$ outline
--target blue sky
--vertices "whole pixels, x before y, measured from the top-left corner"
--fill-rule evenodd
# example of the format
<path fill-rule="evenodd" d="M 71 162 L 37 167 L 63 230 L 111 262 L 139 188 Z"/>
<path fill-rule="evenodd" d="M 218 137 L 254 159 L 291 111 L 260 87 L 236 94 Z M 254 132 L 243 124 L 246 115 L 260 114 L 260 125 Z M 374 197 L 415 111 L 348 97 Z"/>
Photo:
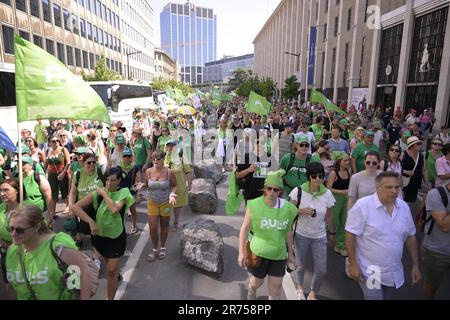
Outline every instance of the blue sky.
<path fill-rule="evenodd" d="M 226 55 L 231 55 L 235 56 L 253 53 L 253 46 L 252 42 L 264 24 L 278 5 L 281 0 L 194 0 L 190 2 L 198 6 L 212 8 L 218 17 L 218 28 L 217 32 L 218 38 L 218 53 L 217 58 L 219 59 Z M 153 9 L 154 15 L 154 25 L 155 45 L 160 47 L 160 21 L 159 17 L 162 10 L 165 5 L 171 1 L 168 0 L 151 0 L 150 3 Z M 186 1 L 173 0 L 173 3 L 185 4 Z"/>

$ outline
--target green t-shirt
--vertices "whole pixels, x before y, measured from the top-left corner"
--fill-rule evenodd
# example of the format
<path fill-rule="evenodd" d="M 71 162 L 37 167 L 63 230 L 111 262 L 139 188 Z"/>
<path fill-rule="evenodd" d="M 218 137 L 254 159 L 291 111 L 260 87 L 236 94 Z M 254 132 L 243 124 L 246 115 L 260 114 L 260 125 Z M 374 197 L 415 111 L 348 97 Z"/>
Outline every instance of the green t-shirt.
<path fill-rule="evenodd" d="M 289 154 L 284 155 L 280 163 L 280 169 L 286 170 L 286 174 L 284 177 L 284 194 L 285 196 L 289 195 L 292 190 L 296 187 L 300 187 L 303 183 L 307 182 L 306 169 L 307 164 L 306 161 L 306 157 L 304 160 L 300 160 L 296 154 L 293 164 L 288 172 L 288 168 L 291 158 L 291 153 L 287 153 Z M 318 162 L 311 158 L 310 162 Z"/>
<path fill-rule="evenodd" d="M 50 245 L 51 239 L 48 239 L 32 252 L 23 252 L 23 260 L 28 279 L 32 289 L 39 300 L 53 300 L 62 299 L 66 300 L 75 299 L 74 295 L 70 294 L 60 295 L 65 289 L 62 279 L 63 274 L 51 252 Z M 21 268 L 20 257 L 20 246 L 13 244 L 8 249 L 6 260 L 6 268 L 8 281 L 16 293 L 18 300 L 31 300 L 32 298 L 27 288 Z M 58 248 L 61 247 L 78 250 L 73 240 L 68 234 L 62 233 L 57 233 L 53 245 L 56 252 L 58 252 Z"/>
<path fill-rule="evenodd" d="M 143 166 L 146 164 L 147 157 L 147 153 L 151 150 L 150 144 L 148 140 L 141 137 L 137 140 L 135 142 L 133 149 L 135 160 L 136 165 Z"/>
<path fill-rule="evenodd" d="M 169 135 L 167 136 L 160 136 L 158 139 L 159 146 L 160 150 L 164 151 L 165 149 L 166 144 L 171 140 L 173 140 L 173 138 Z"/>
<path fill-rule="evenodd" d="M 34 171 L 30 171 L 32 172 L 27 176 L 23 178 L 23 185 L 25 189 L 26 193 L 26 199 L 24 200 L 24 204 L 27 205 L 35 205 L 39 207 L 42 211 L 44 211 L 45 205 L 45 200 L 40 190 L 40 188 L 34 177 Z"/>
<path fill-rule="evenodd" d="M 285 260 L 287 257 L 286 240 L 288 232 L 292 229 L 292 225 L 297 213 L 296 207 L 286 200 L 279 199 L 275 208 L 269 207 L 264 201 L 264 197 L 260 197 L 248 202 L 248 207 L 251 213 L 251 228 L 253 235 L 251 242 L 251 250 L 257 255 L 264 258 L 274 260 Z"/>
<path fill-rule="evenodd" d="M 44 132 L 46 131 L 46 128 L 44 124 L 38 124 L 34 127 L 34 131 L 36 138 L 37 142 L 40 144 L 44 144 L 46 141 L 46 137 Z"/>
<path fill-rule="evenodd" d="M 77 189 L 78 196 L 77 201 L 81 200 L 85 197 L 90 193 L 95 191 L 99 187 L 104 187 L 103 183 L 99 178 L 97 174 L 97 170 L 96 169 L 92 175 L 88 175 L 85 169 L 83 167 L 80 171 L 80 181 L 78 182 Z M 75 175 L 74 178 L 75 184 L 77 184 L 76 177 Z"/>
<path fill-rule="evenodd" d="M 379 148 L 374 144 L 368 146 L 363 142 L 362 142 L 358 144 L 357 145 L 353 151 L 351 156 L 356 159 L 356 165 L 357 173 L 362 171 L 365 170 L 365 166 L 364 162 L 366 153 L 370 151 L 374 151 L 375 152 L 380 153 Z"/>
<path fill-rule="evenodd" d="M 6 203 L 0 203 L 0 239 L 6 242 L 11 243 L 12 239 L 11 235 L 9 231 L 9 219 L 8 214 L 6 211 Z"/>
<path fill-rule="evenodd" d="M 310 126 L 313 132 L 315 139 L 315 141 L 320 141 L 322 137 L 323 133 L 323 129 L 322 125 L 318 124 L 314 124 Z"/>
<path fill-rule="evenodd" d="M 77 172 L 81 170 L 82 166 L 81 165 L 78 161 L 73 161 L 70 165 L 70 171 L 73 176 L 76 172 Z"/>
<path fill-rule="evenodd" d="M 436 166 L 436 160 L 442 156 L 443 154 L 441 153 L 436 159 L 434 156 L 431 152 L 432 151 L 426 151 L 424 155 L 424 160 L 425 158 L 428 175 L 428 178 L 429 182 L 433 182 L 435 181 L 437 177 Z M 428 154 L 428 158 L 427 156 Z"/>
<path fill-rule="evenodd" d="M 104 237 L 114 239 L 120 236 L 124 230 L 124 221 L 123 223 L 124 216 L 119 213 L 113 214 L 107 206 L 105 201 L 102 201 L 99 205 L 97 209 L 96 219 L 96 223 L 99 227 L 99 231 L 98 235 Z M 115 192 L 106 191 L 111 199 L 116 203 L 118 203 L 123 200 L 127 209 L 134 204 L 135 200 L 131 194 L 128 188 L 123 188 Z M 97 191 L 93 193 L 94 199 L 94 203 L 99 200 L 95 200 L 99 198 L 98 197 Z"/>

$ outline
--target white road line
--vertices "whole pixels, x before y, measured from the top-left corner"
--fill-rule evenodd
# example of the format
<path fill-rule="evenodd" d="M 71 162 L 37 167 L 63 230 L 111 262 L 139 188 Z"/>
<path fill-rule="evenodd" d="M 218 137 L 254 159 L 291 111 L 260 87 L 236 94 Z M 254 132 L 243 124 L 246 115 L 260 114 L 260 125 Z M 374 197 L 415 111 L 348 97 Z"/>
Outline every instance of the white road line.
<path fill-rule="evenodd" d="M 133 274 L 141 256 L 143 251 L 149 240 L 149 231 L 148 222 L 145 227 L 141 232 L 141 234 L 133 250 L 130 255 L 130 256 L 122 270 L 123 281 L 116 292 L 115 300 L 121 300 L 126 292 L 127 286 L 130 281 Z"/>
<path fill-rule="evenodd" d="M 296 291 L 296 287 L 294 283 L 294 281 L 292 277 L 293 273 L 291 274 L 286 273 L 286 274 L 283 278 L 282 286 L 286 296 L 287 300 L 297 300 Z"/>

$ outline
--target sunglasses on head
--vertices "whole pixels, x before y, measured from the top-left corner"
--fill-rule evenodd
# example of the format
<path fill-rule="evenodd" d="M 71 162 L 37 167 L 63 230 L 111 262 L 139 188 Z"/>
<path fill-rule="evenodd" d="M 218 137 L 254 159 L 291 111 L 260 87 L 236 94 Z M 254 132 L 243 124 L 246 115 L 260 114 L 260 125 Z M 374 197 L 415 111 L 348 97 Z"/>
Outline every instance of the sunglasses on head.
<path fill-rule="evenodd" d="M 324 175 L 322 174 L 312 174 L 310 175 L 311 179 L 323 179 L 324 177 Z"/>
<path fill-rule="evenodd" d="M 15 231 L 18 234 L 23 234 L 29 229 L 33 228 L 34 227 L 21 228 L 17 228 L 13 226 L 9 226 L 9 231 L 11 234 Z"/>
<path fill-rule="evenodd" d="M 369 166 L 369 165 L 376 166 L 378 165 L 378 162 L 376 161 L 370 162 L 372 161 L 366 161 L 365 164 Z"/>
<path fill-rule="evenodd" d="M 86 161 L 85 163 L 88 165 L 96 164 L 96 161 Z"/>
<path fill-rule="evenodd" d="M 266 187 L 267 191 L 279 192 L 282 190 L 280 188 Z"/>

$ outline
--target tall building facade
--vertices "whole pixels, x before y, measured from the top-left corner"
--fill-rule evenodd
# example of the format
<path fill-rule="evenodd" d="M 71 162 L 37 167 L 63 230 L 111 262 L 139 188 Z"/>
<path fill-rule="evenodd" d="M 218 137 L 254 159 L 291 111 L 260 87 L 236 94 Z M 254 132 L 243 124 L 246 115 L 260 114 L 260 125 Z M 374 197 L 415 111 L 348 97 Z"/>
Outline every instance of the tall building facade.
<path fill-rule="evenodd" d="M 217 60 L 217 16 L 213 14 L 213 9 L 198 7 L 192 3 L 188 2 L 184 4 L 168 3 L 163 9 L 160 15 L 161 33 L 161 48 L 168 53 L 171 57 L 179 62 L 181 66 L 181 81 L 191 84 L 204 83 L 204 65 L 209 62 Z"/>
<path fill-rule="evenodd" d="M 134 2 L 131 0 L 5 0 L 0 0 L 0 38 L 0 62 L 14 63 L 14 37 L 15 33 L 39 46 L 58 58 L 62 62 L 75 74 L 92 73 L 99 58 L 104 55 L 108 67 L 126 77 L 124 46 L 123 39 L 128 42 L 128 36 L 124 35 L 122 9 L 126 3 Z M 143 72 L 136 72 L 135 79 L 150 81 L 153 73 L 153 67 L 140 65 L 136 67 Z M 153 34 L 139 25 L 138 31 L 146 34 L 146 38 L 152 38 Z M 150 64 L 153 58 L 152 45 L 148 52 Z M 135 1 L 143 4 L 143 0 L 135 0 Z M 150 71 L 149 75 L 142 73 Z M 135 22 L 136 17 L 130 18 Z M 126 21 L 131 21 L 128 16 Z"/>
<path fill-rule="evenodd" d="M 180 81 L 181 77 L 181 67 L 179 63 L 175 60 L 170 57 L 166 52 L 158 48 L 155 48 L 155 57 L 154 61 L 155 67 L 155 78 L 161 78 L 165 80 L 171 80 Z"/>
<path fill-rule="evenodd" d="M 381 104 L 392 107 L 400 107 L 405 111 L 409 108 L 415 108 L 420 111 L 429 107 L 434 108 L 436 117 L 441 124 L 449 124 L 450 86 L 450 24 L 448 20 L 449 0 L 297 0 L 283 0 L 267 21 L 254 40 L 255 60 L 255 73 L 261 76 L 271 76 L 278 85 L 278 93 L 283 88 L 285 79 L 295 74 L 301 79 L 301 98 L 308 99 L 310 89 L 315 88 L 320 89 L 331 99 L 337 103 L 345 100 L 349 104 Z"/>
<path fill-rule="evenodd" d="M 142 80 L 147 82 L 152 80 L 154 76 L 154 48 L 153 11 L 149 0 L 129 0 L 125 1 L 120 1 L 120 9 L 122 26 L 122 40 L 123 46 L 122 50 L 123 56 L 123 63 L 125 66 L 123 73 L 127 75 L 127 78 Z"/>
<path fill-rule="evenodd" d="M 205 64 L 204 75 L 204 83 L 227 83 L 232 76 L 233 71 L 238 69 L 251 70 L 253 71 L 254 58 L 254 54 L 242 55 L 244 56 L 230 57 L 224 58 L 217 61 L 209 62 Z"/>

